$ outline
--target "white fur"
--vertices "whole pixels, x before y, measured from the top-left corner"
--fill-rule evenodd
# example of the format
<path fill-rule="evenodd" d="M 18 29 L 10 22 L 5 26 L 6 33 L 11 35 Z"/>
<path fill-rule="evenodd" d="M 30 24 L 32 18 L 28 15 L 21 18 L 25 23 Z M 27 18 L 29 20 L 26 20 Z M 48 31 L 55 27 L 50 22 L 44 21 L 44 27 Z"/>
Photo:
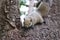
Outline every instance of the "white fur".
<path fill-rule="evenodd" d="M 24 24 L 24 19 L 26 15 L 21 15 L 20 18 L 21 18 L 22 26 L 23 28 Z"/>

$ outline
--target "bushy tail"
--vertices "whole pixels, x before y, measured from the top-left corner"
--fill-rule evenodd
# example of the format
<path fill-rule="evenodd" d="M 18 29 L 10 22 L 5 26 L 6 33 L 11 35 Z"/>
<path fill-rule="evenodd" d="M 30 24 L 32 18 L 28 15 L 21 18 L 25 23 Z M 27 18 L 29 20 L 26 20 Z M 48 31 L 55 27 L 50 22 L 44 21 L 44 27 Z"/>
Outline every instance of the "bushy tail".
<path fill-rule="evenodd" d="M 42 16 L 47 16 L 48 13 L 50 9 L 49 4 L 45 2 L 41 2 L 37 9 L 39 10 L 37 11 L 40 11 Z"/>

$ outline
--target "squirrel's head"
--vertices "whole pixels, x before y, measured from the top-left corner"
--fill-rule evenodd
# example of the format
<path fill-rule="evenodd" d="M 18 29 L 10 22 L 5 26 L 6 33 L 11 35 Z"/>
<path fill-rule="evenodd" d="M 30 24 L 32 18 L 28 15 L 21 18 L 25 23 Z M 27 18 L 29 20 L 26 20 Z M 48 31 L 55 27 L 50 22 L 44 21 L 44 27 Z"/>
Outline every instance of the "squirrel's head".
<path fill-rule="evenodd" d="M 32 19 L 28 18 L 24 18 L 24 27 L 27 28 L 31 27 L 32 25 Z"/>

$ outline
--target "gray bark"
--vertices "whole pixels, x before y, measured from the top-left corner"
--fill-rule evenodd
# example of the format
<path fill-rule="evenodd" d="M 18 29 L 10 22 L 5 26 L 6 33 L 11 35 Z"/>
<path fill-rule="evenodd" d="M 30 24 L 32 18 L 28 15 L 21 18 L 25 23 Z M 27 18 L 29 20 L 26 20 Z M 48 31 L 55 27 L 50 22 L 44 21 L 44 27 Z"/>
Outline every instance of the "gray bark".
<path fill-rule="evenodd" d="M 0 0 L 0 38 L 1 40 L 5 38 L 4 37 L 8 31 L 16 28 L 20 29 L 21 25 L 20 18 L 19 5 L 19 1 L 17 0 Z"/>

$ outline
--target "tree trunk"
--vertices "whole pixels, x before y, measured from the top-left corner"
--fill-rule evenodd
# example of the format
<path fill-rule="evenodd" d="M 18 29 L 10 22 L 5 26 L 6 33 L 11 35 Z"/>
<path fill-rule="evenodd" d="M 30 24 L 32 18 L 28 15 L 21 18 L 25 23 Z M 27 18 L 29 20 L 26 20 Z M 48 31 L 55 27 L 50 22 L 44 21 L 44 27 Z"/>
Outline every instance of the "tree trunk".
<path fill-rule="evenodd" d="M 19 1 L 17 0 L 0 0 L 0 40 L 4 39 L 5 34 L 10 30 L 17 28 L 20 29 L 21 24 L 20 19 L 19 4 Z"/>

